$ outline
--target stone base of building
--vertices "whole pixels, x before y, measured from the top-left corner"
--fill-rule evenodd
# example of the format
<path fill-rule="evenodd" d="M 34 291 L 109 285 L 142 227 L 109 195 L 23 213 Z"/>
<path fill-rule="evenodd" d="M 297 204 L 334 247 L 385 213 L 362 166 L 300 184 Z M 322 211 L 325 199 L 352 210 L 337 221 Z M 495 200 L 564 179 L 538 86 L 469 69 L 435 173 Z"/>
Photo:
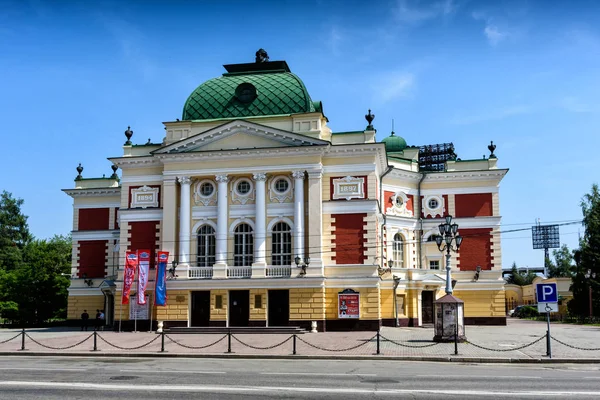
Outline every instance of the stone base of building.
<path fill-rule="evenodd" d="M 501 317 L 464 317 L 464 325 L 492 325 L 503 326 L 507 325 L 507 320 L 505 316 Z"/>

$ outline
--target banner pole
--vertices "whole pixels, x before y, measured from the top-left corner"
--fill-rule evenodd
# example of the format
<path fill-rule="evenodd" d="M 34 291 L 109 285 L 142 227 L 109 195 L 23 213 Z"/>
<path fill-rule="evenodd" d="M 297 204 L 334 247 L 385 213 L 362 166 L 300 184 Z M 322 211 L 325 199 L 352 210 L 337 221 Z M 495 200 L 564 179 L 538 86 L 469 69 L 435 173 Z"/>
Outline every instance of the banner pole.
<path fill-rule="evenodd" d="M 150 308 L 149 313 L 149 317 L 150 323 L 148 332 L 152 332 L 153 331 L 152 326 L 153 317 L 154 303 L 152 302 L 150 302 L 152 296 L 149 293 L 148 298 L 149 296 L 148 300 Z"/>
<path fill-rule="evenodd" d="M 123 306 L 123 299 L 121 299 L 120 309 L 119 322 L 119 334 L 121 331 L 122 316 Z"/>
<path fill-rule="evenodd" d="M 137 333 L 137 321 L 138 307 L 137 300 L 139 297 L 139 293 L 136 293 L 135 307 L 134 310 L 134 333 Z"/>

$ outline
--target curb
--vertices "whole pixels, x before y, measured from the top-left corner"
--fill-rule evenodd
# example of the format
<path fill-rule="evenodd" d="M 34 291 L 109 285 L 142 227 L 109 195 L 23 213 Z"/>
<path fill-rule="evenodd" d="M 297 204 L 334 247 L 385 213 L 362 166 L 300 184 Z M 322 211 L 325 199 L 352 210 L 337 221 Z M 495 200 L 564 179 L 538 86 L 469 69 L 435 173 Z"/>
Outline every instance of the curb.
<path fill-rule="evenodd" d="M 291 360 L 295 359 L 336 360 L 346 361 L 351 360 L 375 360 L 398 361 L 469 363 L 485 364 L 490 363 L 535 364 L 600 364 L 600 358 L 555 358 L 551 359 L 545 358 L 516 358 L 441 356 L 396 356 L 374 355 L 350 355 L 346 356 L 340 355 L 336 356 L 324 355 L 261 355 L 226 353 L 222 354 L 195 354 L 160 352 L 152 353 L 107 353 L 99 351 L 64 353 L 57 354 L 46 352 L 30 352 L 26 350 L 15 352 L 0 352 L 0 357 L 9 356 L 62 357 L 66 358 L 73 357 L 128 358 L 182 358 L 205 359 L 272 359 Z"/>

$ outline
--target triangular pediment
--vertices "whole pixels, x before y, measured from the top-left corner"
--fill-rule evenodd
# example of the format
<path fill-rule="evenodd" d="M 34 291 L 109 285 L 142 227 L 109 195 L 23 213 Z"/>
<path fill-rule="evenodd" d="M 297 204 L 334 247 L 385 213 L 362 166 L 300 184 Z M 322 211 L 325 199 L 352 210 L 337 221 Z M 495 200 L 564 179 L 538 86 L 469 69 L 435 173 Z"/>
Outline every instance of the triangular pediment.
<path fill-rule="evenodd" d="M 240 149 L 253 149 L 283 147 L 318 146 L 329 145 L 329 142 L 290 132 L 242 120 L 236 120 L 214 128 L 155 150 L 153 154 L 183 153 L 203 151 L 235 150 Z"/>

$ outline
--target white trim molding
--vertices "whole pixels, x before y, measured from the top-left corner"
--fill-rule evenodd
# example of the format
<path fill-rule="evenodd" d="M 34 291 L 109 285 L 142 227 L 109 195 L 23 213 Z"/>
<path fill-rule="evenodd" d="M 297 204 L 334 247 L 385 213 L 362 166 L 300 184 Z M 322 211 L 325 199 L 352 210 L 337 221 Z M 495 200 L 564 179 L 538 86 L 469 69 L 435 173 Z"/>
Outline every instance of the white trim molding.
<path fill-rule="evenodd" d="M 164 180 L 162 175 L 142 175 L 140 176 L 122 176 L 121 179 L 121 183 L 146 183 L 144 182 L 160 183 Z"/>
<path fill-rule="evenodd" d="M 358 200 L 350 202 L 324 201 L 322 206 L 322 210 L 323 214 L 337 214 L 360 213 L 368 213 L 377 212 L 378 210 L 377 204 L 376 200 Z"/>
<path fill-rule="evenodd" d="M 119 210 L 119 222 L 122 223 L 126 222 L 149 221 L 162 221 L 163 217 L 163 209 L 146 210 L 148 209 L 127 210 L 123 210 Z"/>

